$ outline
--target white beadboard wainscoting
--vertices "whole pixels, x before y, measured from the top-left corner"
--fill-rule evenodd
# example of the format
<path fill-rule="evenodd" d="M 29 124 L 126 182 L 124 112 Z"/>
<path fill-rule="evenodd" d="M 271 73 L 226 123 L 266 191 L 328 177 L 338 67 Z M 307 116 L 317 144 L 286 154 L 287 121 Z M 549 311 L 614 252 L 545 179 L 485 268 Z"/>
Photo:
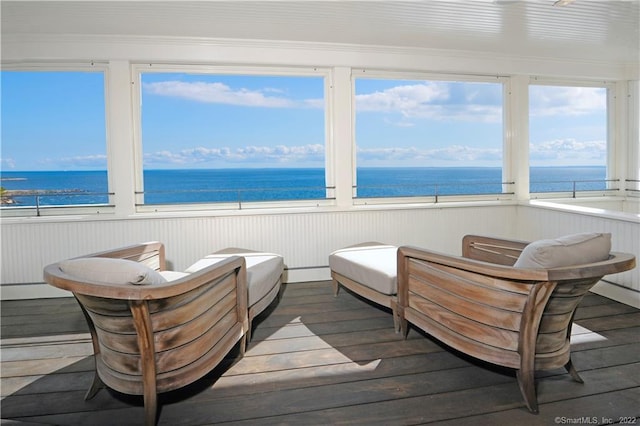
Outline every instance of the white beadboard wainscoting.
<path fill-rule="evenodd" d="M 289 283 L 330 279 L 327 256 L 335 249 L 367 241 L 376 241 L 399 245 L 418 245 L 451 254 L 460 254 L 462 237 L 468 233 L 529 240 L 554 237 L 575 232 L 600 231 L 613 233 L 613 250 L 633 253 L 639 257 L 638 235 L 640 227 L 639 220 L 622 220 L 602 215 L 590 215 L 543 206 L 498 203 L 482 205 L 433 206 L 417 208 L 361 208 L 345 211 L 255 213 L 241 212 L 230 215 L 169 216 L 124 218 L 36 218 L 17 220 L 2 220 L 1 295 L 3 299 L 54 297 L 68 294 L 42 283 L 42 268 L 46 265 L 63 259 L 134 243 L 155 240 L 165 242 L 168 267 L 181 271 L 206 254 L 228 247 L 238 247 L 277 253 L 284 256 L 286 272 L 283 280 Z M 631 272 L 608 277 L 613 284 L 599 283 L 598 290 L 602 294 L 628 304 L 640 306 L 640 290 L 638 284 L 638 268 Z"/>
<path fill-rule="evenodd" d="M 233 215 L 131 218 L 127 219 L 78 219 L 54 220 L 50 218 L 34 218 L 2 223 L 1 289 L 3 298 L 30 297 L 50 297 L 54 289 L 42 284 L 42 270 L 45 265 L 67 258 L 139 242 L 157 240 L 165 244 L 168 267 L 175 270 L 183 270 L 206 254 L 228 247 L 238 247 L 278 253 L 285 257 L 285 282 L 297 282 L 329 279 L 328 256 L 333 250 L 366 241 L 378 241 L 393 244 L 409 244 L 429 247 L 448 253 L 459 254 L 461 250 L 461 238 L 469 232 L 509 237 L 515 233 L 516 205 L 497 204 L 489 206 L 436 208 L 374 209 L 363 208 L 349 211 L 287 212 L 272 214 L 239 212 Z"/>

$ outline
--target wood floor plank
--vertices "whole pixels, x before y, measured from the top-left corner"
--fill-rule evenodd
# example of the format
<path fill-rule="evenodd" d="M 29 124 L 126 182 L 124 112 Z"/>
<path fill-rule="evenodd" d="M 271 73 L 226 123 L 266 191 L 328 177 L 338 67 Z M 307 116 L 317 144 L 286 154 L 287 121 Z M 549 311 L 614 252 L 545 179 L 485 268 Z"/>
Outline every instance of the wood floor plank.
<path fill-rule="evenodd" d="M 603 347 L 594 349 L 578 351 L 572 353 L 572 359 L 574 364 L 579 371 L 587 369 L 593 369 L 602 368 L 611 365 L 619 365 L 631 363 L 640 362 L 640 343 L 610 347 Z"/>
<path fill-rule="evenodd" d="M 594 318 L 624 314 L 637 312 L 637 309 L 631 306 L 617 303 L 619 304 L 603 304 L 592 306 L 580 306 L 576 311 L 574 319 L 576 321 L 580 321 L 585 319 Z"/>
<path fill-rule="evenodd" d="M 118 408 L 123 408 L 127 409 L 131 407 L 132 402 L 140 401 L 140 398 L 115 398 L 112 392 L 103 390 L 97 393 L 95 397 L 88 401 L 84 400 L 85 390 L 67 391 L 48 394 L 46 399 L 36 394 L 18 395 L 2 400 L 2 418 L 14 418 L 19 420 L 36 421 L 44 421 L 44 417 L 49 418 L 48 423 L 55 422 L 55 415 L 68 415 L 72 417 L 77 412 L 91 412 L 107 410 Z M 113 417 L 105 420 L 114 421 Z M 140 413 L 143 407 L 140 405 Z M 138 418 L 137 423 L 141 423 Z"/>
<path fill-rule="evenodd" d="M 637 419 L 640 415 L 638 408 L 638 401 L 640 401 L 640 388 L 633 387 L 628 389 L 587 396 L 545 404 L 543 415 L 533 416 L 522 410 L 513 410 L 499 411 L 479 416 L 470 416 L 458 418 L 451 420 L 437 422 L 443 426 L 475 426 L 479 424 L 504 425 L 521 425 L 544 426 L 552 424 L 590 424 L 620 424 L 620 419 L 624 417 L 631 417 Z M 640 420 L 636 420 L 630 424 L 637 424 Z"/>
<path fill-rule="evenodd" d="M 315 323 L 312 330 L 303 323 L 299 321 L 290 323 L 283 326 L 276 326 L 260 323 L 260 327 L 256 328 L 253 334 L 253 342 L 260 341 L 291 337 L 300 337 L 314 335 L 321 336 L 335 333 L 340 330 L 346 330 L 345 333 L 375 330 L 392 330 L 393 319 L 386 316 L 378 316 L 373 318 L 367 318 L 348 321 L 347 324 L 339 324 L 335 322 L 331 324 Z"/>
<path fill-rule="evenodd" d="M 52 314 L 42 313 L 37 314 L 18 315 L 3 317 L 2 322 L 3 327 L 12 326 L 18 326 L 35 325 L 40 326 L 43 331 L 47 327 L 43 327 L 50 318 Z M 84 321 L 84 318 L 79 308 L 75 307 L 75 311 L 68 311 L 53 313 L 55 314 L 58 322 Z"/>
<path fill-rule="evenodd" d="M 411 375 L 430 371 L 443 370 L 468 366 L 468 362 L 447 352 L 436 352 L 432 353 L 412 355 L 372 361 L 361 363 L 348 362 L 335 365 L 312 367 L 239 375 L 224 374 L 216 380 L 212 386 L 213 394 L 206 396 L 223 398 L 232 395 L 243 395 L 317 386 L 373 379 L 386 377 Z"/>
<path fill-rule="evenodd" d="M 244 357 L 236 360 L 237 348 L 207 376 L 186 388 L 160 395 L 159 425 L 340 425 L 392 425 L 441 424 L 542 425 L 557 424 L 555 418 L 613 418 L 617 415 L 640 416 L 640 362 L 640 311 L 590 292 L 581 302 L 572 336 L 572 359 L 585 384 L 575 383 L 563 368 L 536 374 L 540 414 L 533 415 L 525 408 L 513 370 L 493 366 L 470 358 L 447 347 L 412 327 L 406 340 L 394 330 L 391 310 L 363 300 L 343 288 L 335 298 L 330 281 L 283 285 L 282 297 L 254 321 L 253 338 Z M 102 389 L 88 402 L 83 397 L 93 377 L 92 349 L 85 321 L 74 298 L 1 302 L 0 348 L 2 352 L 0 384 L 2 424 L 111 425 L 141 425 L 144 415 L 142 398 Z"/>
<path fill-rule="evenodd" d="M 246 356 L 230 369 L 228 374 L 248 374 L 256 372 L 274 371 L 290 369 L 295 369 L 315 366 L 340 364 L 346 362 L 366 362 L 378 359 L 395 356 L 404 356 L 421 353 L 440 351 L 440 347 L 425 339 L 415 339 L 406 341 L 401 346 L 394 342 L 385 342 L 372 345 L 347 347 L 338 349 L 331 347 L 313 350 L 304 350 L 293 352 L 272 353 L 267 355 Z"/>
<path fill-rule="evenodd" d="M 53 373 L 65 369 L 65 371 L 81 371 L 86 370 L 88 364 L 93 369 L 93 360 L 85 356 L 68 356 L 68 357 L 45 359 L 15 361 L 3 362 L 2 365 L 1 377 L 3 378 L 27 375 L 40 375 Z"/>
<path fill-rule="evenodd" d="M 199 404 L 184 402 L 193 405 L 189 411 L 191 424 L 214 424 L 219 422 L 243 420 L 251 420 L 262 423 L 262 417 L 257 417 L 256 413 L 264 413 L 269 417 L 286 415 L 292 412 L 311 412 L 365 404 L 372 405 L 389 400 L 403 399 L 415 393 L 426 395 L 442 391 L 443 388 L 453 390 L 473 386 L 478 383 L 489 384 L 503 383 L 512 379 L 480 368 L 464 367 L 450 370 L 430 372 L 409 376 L 397 376 L 360 382 L 350 382 L 342 384 L 338 387 L 334 385 L 297 389 L 265 394 L 246 396 L 218 401 L 214 400 Z M 163 424 L 176 424 L 182 411 L 170 405 L 163 408 Z M 220 409 L 223 405 L 233 409 L 224 411 Z M 255 407 L 255 410 L 243 410 L 243 407 Z"/>
<path fill-rule="evenodd" d="M 636 327 L 623 328 L 594 332 L 581 333 L 576 335 L 572 335 L 571 341 L 572 351 L 577 351 L 596 347 L 613 346 L 623 345 L 629 343 L 636 343 L 640 342 L 640 326 L 634 326 Z"/>
<path fill-rule="evenodd" d="M 91 384 L 94 374 L 92 363 L 87 363 L 87 369 L 82 371 L 63 373 L 58 372 L 44 375 L 19 376 L 6 378 L 2 380 L 2 386 L 0 390 L 0 396 L 36 394 L 45 394 L 53 392 L 62 392 L 72 390 L 87 390 Z"/>
<path fill-rule="evenodd" d="M 617 305 L 618 302 L 603 296 L 590 292 L 583 297 L 578 309 L 585 307 L 597 305 L 610 304 Z"/>
<path fill-rule="evenodd" d="M 540 414 L 535 415 L 528 412 L 521 399 L 515 383 L 495 383 L 485 387 L 470 387 L 460 390 L 453 389 L 432 394 L 391 399 L 363 405 L 359 404 L 346 405 L 342 407 L 297 413 L 281 416 L 222 423 L 238 425 L 259 423 L 263 425 L 280 424 L 333 424 L 382 425 L 404 425 L 442 423 L 447 420 L 453 420 L 450 424 L 458 424 L 466 418 L 472 418 L 474 425 L 498 425 L 502 424 L 533 425 L 549 425 L 556 424 L 555 419 L 559 414 L 555 409 L 547 414 L 546 409 L 549 404 L 565 404 L 565 408 L 558 411 L 568 414 L 582 412 L 590 416 L 608 416 L 613 411 L 603 405 L 602 410 L 595 406 L 582 405 L 580 409 L 571 408 L 573 403 L 578 399 L 594 397 L 601 394 L 605 395 L 623 393 L 633 396 L 637 395 L 638 379 L 633 379 L 630 375 L 640 377 L 639 365 L 621 367 L 617 374 L 610 369 L 596 370 L 585 377 L 585 381 L 593 383 L 587 386 L 570 381 L 571 391 L 582 390 L 576 398 L 566 399 L 566 390 L 563 394 L 564 399 L 553 401 L 549 395 L 538 395 L 541 403 Z M 630 403 L 632 398 L 627 397 L 623 407 L 619 407 L 621 413 L 632 411 Z M 623 380 L 616 385 L 614 381 L 605 379 L 613 374 Z M 497 413 L 510 413 L 499 422 L 500 418 L 493 422 Z M 602 388 L 604 380 L 610 387 Z"/>
<path fill-rule="evenodd" d="M 4 300 L 2 302 L 2 309 L 0 312 L 1 317 L 16 315 L 27 315 L 30 313 L 41 313 L 52 312 L 56 313 L 68 310 L 72 307 L 79 309 L 76 301 L 69 292 L 69 297 L 36 299 Z"/>
<path fill-rule="evenodd" d="M 640 326 L 640 310 L 636 310 L 635 312 L 610 316 L 585 319 L 577 321 L 577 323 L 586 328 L 593 331 L 598 332 L 623 328 L 634 327 Z"/>
<path fill-rule="evenodd" d="M 85 340 L 80 342 L 74 341 L 63 342 L 52 344 L 32 344 L 27 347 L 15 347 L 3 348 L 2 355 L 3 363 L 13 361 L 31 360 L 35 359 L 39 360 L 55 358 L 89 356 L 93 354 L 93 348 L 90 340 Z"/>

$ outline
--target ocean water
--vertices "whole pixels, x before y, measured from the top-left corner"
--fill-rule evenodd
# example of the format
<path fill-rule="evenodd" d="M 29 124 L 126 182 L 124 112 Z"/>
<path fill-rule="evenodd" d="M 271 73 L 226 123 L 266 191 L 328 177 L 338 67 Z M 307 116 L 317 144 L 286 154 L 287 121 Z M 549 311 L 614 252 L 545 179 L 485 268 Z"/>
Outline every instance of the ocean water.
<path fill-rule="evenodd" d="M 217 169 L 213 170 L 149 170 L 144 172 L 145 200 L 147 204 L 218 202 L 281 201 L 325 198 L 326 192 L 323 169 Z M 501 168 L 457 168 L 435 167 L 431 168 L 359 168 L 357 172 L 357 196 L 362 198 L 377 197 L 487 194 L 502 193 Z M 107 171 L 62 171 L 8 172 L 2 171 L 0 185 L 7 190 L 38 191 L 42 195 L 16 195 L 12 197 L 17 205 L 28 206 L 95 204 L 108 204 Z M 606 167 L 531 167 L 531 192 L 548 192 L 571 191 L 575 188 L 579 191 L 605 189 Z"/>

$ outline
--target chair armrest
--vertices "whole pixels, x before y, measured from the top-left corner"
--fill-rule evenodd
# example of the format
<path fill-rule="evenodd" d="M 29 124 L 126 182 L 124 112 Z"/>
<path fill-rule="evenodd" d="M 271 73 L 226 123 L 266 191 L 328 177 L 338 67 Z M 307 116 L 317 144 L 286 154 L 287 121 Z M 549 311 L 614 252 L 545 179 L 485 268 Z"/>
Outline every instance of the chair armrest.
<path fill-rule="evenodd" d="M 609 259 L 603 261 L 550 269 L 536 269 L 520 268 L 456 256 L 444 254 L 421 248 L 409 246 L 403 246 L 398 249 L 398 274 L 399 286 L 403 276 L 406 272 L 408 259 L 414 259 L 442 265 L 458 269 L 502 279 L 536 282 L 545 281 L 558 281 L 592 277 L 600 277 L 629 270 L 635 268 L 635 256 L 627 253 L 611 252 Z"/>
<path fill-rule="evenodd" d="M 614 252 L 610 252 L 608 259 L 603 261 L 571 266 L 548 269 L 549 280 L 559 281 L 593 277 L 603 277 L 607 275 L 624 272 L 635 268 L 636 264 L 636 259 L 634 255 L 628 253 Z"/>
<path fill-rule="evenodd" d="M 236 274 L 240 293 L 246 298 L 247 291 L 246 274 L 246 264 L 244 258 L 235 255 L 179 279 L 159 284 L 147 285 L 119 284 L 112 284 L 88 280 L 80 281 L 62 271 L 57 263 L 49 265 L 44 268 L 44 280 L 55 287 L 70 291 L 74 293 L 106 298 L 132 300 L 155 300 L 179 295 L 222 278 L 236 270 Z M 246 309 L 247 300 L 242 301 Z"/>
<path fill-rule="evenodd" d="M 463 238 L 462 245 L 462 256 L 466 258 L 502 265 L 511 266 L 515 263 L 524 248 L 528 243 L 524 241 L 495 238 L 475 235 L 468 235 Z"/>
<path fill-rule="evenodd" d="M 443 265 L 457 269 L 504 279 L 508 279 L 522 281 L 548 281 L 548 275 L 547 270 L 541 269 L 525 269 L 482 261 L 454 255 L 449 255 L 426 249 L 410 246 L 401 246 L 398 250 L 398 279 L 401 280 L 401 271 L 407 268 L 407 260 L 412 259 Z"/>

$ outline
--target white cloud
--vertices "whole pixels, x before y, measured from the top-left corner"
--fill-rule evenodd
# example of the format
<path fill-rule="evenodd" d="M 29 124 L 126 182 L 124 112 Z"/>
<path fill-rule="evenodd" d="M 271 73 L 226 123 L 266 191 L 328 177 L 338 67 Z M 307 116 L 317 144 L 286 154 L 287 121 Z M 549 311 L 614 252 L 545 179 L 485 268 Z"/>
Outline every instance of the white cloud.
<path fill-rule="evenodd" d="M 234 149 L 226 147 L 216 148 L 199 147 L 182 150 L 178 152 L 162 151 L 145 154 L 144 159 L 146 165 L 172 165 L 218 163 L 262 163 L 266 166 L 276 163 L 281 164 L 286 163 L 294 165 L 303 162 L 323 162 L 325 154 L 324 144 L 310 144 L 301 146 L 250 146 Z"/>
<path fill-rule="evenodd" d="M 86 167 L 93 168 L 99 168 L 106 169 L 107 165 L 107 156 L 104 154 L 98 154 L 96 155 L 77 156 L 69 157 L 65 157 L 54 159 L 48 158 L 41 161 L 41 163 L 48 164 L 54 164 L 61 168 L 82 168 Z"/>
<path fill-rule="evenodd" d="M 324 109 L 325 105 L 325 103 L 324 99 L 320 98 L 318 99 L 305 99 L 301 104 L 301 106 L 308 108 L 315 109 Z"/>
<path fill-rule="evenodd" d="M 461 101 L 456 101 L 448 83 L 426 82 L 427 83 L 397 86 L 385 90 L 367 94 L 356 95 L 356 109 L 358 113 L 369 112 L 398 113 L 406 120 L 400 121 L 388 121 L 396 125 L 409 126 L 407 119 L 425 119 L 484 122 L 500 122 L 502 115 L 502 109 L 500 105 L 492 103 L 489 96 L 477 89 L 461 94 Z M 465 87 L 457 88 L 464 91 Z"/>
<path fill-rule="evenodd" d="M 220 147 L 210 148 L 201 146 L 173 152 L 168 150 L 145 153 L 144 157 L 145 167 L 211 167 L 228 166 L 234 164 L 240 167 L 258 165 L 264 167 L 275 166 L 308 167 L 315 165 L 323 165 L 325 160 L 325 147 L 322 143 L 291 146 L 282 145 L 272 146 L 264 146 L 252 145 L 239 148 Z M 358 166 L 489 166 L 500 167 L 502 159 L 502 151 L 498 148 L 479 148 L 459 144 L 435 148 L 407 147 L 357 148 Z M 558 139 L 530 145 L 530 157 L 533 165 L 602 165 L 606 159 L 606 141 L 578 141 L 574 139 Z M 55 164 L 59 168 L 106 167 L 106 155 L 94 155 L 61 158 L 56 160 L 50 159 L 45 160 L 45 164 Z M 3 165 L 10 161 L 3 158 Z"/>
<path fill-rule="evenodd" d="M 262 90 L 252 90 L 244 88 L 234 89 L 220 82 L 198 82 L 165 81 L 161 82 L 144 83 L 143 88 L 149 94 L 185 99 L 199 102 L 255 107 L 280 108 L 303 107 L 311 107 L 315 108 L 324 106 L 323 100 L 311 99 L 300 102 L 281 96 L 276 96 L 283 91 L 271 88 L 266 88 Z"/>
<path fill-rule="evenodd" d="M 416 126 L 415 122 L 408 121 L 404 119 L 402 120 L 392 120 L 388 118 L 385 117 L 383 121 L 384 121 L 385 124 L 396 127 L 407 128 Z"/>
<path fill-rule="evenodd" d="M 426 83 L 424 84 L 406 85 L 393 87 L 385 90 L 367 94 L 361 94 L 356 96 L 356 100 L 357 110 L 363 112 L 367 111 L 400 112 L 403 114 L 411 114 L 411 112 L 419 109 L 425 105 L 435 101 L 442 101 L 449 98 L 449 91 L 445 85 L 436 83 Z"/>
<path fill-rule="evenodd" d="M 398 147 L 372 148 L 358 148 L 357 152 L 359 165 L 380 165 L 465 166 L 500 166 L 502 159 L 502 150 L 498 148 L 481 148 L 462 145 L 452 145 L 436 148 Z M 605 141 L 578 141 L 574 139 L 559 139 L 530 145 L 530 157 L 532 165 L 601 165 L 606 163 L 607 145 Z"/>
<path fill-rule="evenodd" d="M 494 161 L 498 164 L 502 157 L 502 152 L 500 149 L 488 148 L 475 148 L 467 146 L 454 145 L 430 151 L 430 155 L 433 159 L 467 163 L 471 165 L 477 161 Z"/>
<path fill-rule="evenodd" d="M 607 103 L 606 89 L 594 87 L 531 86 L 530 95 L 531 115 L 536 116 L 553 116 L 557 115 L 570 116 L 576 116 L 606 111 Z"/>
<path fill-rule="evenodd" d="M 577 165 L 586 164 L 605 164 L 607 152 L 607 145 L 606 141 L 578 141 L 572 138 L 547 141 L 537 144 L 530 144 L 530 157 L 531 161 L 543 164 L 545 162 L 551 163 L 564 161 L 565 164 Z"/>
<path fill-rule="evenodd" d="M 445 163 L 457 163 L 463 165 L 472 165 L 477 162 L 482 162 L 483 164 L 492 163 L 499 167 L 502 156 L 501 150 L 488 148 L 476 148 L 459 145 L 454 145 L 445 147 L 432 149 L 420 149 L 415 147 L 401 148 L 396 147 L 382 148 L 358 148 L 358 159 L 363 162 L 383 161 L 390 164 L 410 163 L 415 164 L 420 164 L 426 166 Z"/>
<path fill-rule="evenodd" d="M 0 165 L 2 169 L 14 169 L 16 164 L 14 159 L 12 158 L 0 158 Z"/>

